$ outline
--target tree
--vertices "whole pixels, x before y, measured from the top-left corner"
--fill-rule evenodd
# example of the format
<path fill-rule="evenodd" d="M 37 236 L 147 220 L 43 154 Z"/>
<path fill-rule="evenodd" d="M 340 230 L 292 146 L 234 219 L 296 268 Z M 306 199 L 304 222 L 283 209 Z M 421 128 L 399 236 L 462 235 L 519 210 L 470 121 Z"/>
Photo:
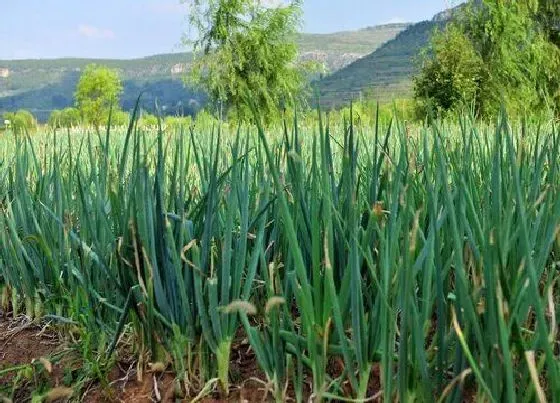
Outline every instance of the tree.
<path fill-rule="evenodd" d="M 48 120 L 48 126 L 53 129 L 58 129 L 62 127 L 61 119 L 62 111 L 60 110 L 55 110 L 51 112 L 51 113 Z"/>
<path fill-rule="evenodd" d="M 507 0 L 481 0 L 469 4 L 458 12 L 453 21 L 443 31 L 434 35 L 430 50 L 426 55 L 421 73 L 415 80 L 415 96 L 423 105 L 431 105 L 441 111 L 453 110 L 461 105 L 473 103 L 479 116 L 493 116 L 504 104 L 511 113 L 546 112 L 552 105 L 558 112 L 560 105 L 560 78 L 557 73 L 560 63 L 560 49 L 554 41 L 555 19 L 558 15 L 556 2 L 549 0 L 523 1 Z M 543 18 L 539 10 L 548 11 L 550 16 Z"/>
<path fill-rule="evenodd" d="M 246 98 L 249 95 L 253 104 L 258 108 L 260 114 L 267 120 L 278 113 L 278 108 L 290 103 L 298 97 L 305 81 L 302 70 L 296 65 L 297 54 L 296 37 L 301 19 L 301 9 L 299 0 L 284 6 L 272 7 L 264 6 L 262 1 L 252 0 L 194 0 L 190 20 L 197 32 L 196 40 L 191 41 L 195 52 L 195 58 L 190 75 L 191 81 L 203 87 L 214 102 L 218 103 L 230 109 L 242 120 L 250 119 L 252 114 Z"/>
<path fill-rule="evenodd" d="M 53 111 L 49 117 L 48 124 L 52 129 L 67 128 L 72 128 L 78 126 L 80 123 L 80 112 L 75 108 L 66 108 L 62 110 L 57 110 Z"/>
<path fill-rule="evenodd" d="M 29 133 L 35 131 L 37 127 L 37 122 L 32 113 L 26 110 L 19 110 L 16 112 L 9 112 L 4 114 L 3 119 L 10 122 L 9 126 L 14 133 L 19 134 Z"/>
<path fill-rule="evenodd" d="M 120 127 L 125 126 L 129 123 L 130 119 L 130 116 L 128 112 L 119 109 L 117 110 L 113 110 L 112 114 L 111 115 L 111 125 L 115 127 Z"/>
<path fill-rule="evenodd" d="M 560 47 L 560 2 L 557 0 L 540 0 L 537 7 L 533 7 L 534 14 L 533 18 L 540 21 L 547 36 L 550 42 L 554 43 L 556 46 Z"/>
<path fill-rule="evenodd" d="M 61 126 L 65 128 L 71 128 L 76 127 L 80 125 L 81 121 L 80 111 L 75 108 L 70 107 L 64 108 L 61 112 Z"/>
<path fill-rule="evenodd" d="M 464 102 L 475 99 L 482 75 L 483 63 L 466 36 L 456 27 L 456 26 L 452 25 L 443 31 L 435 33 L 432 39 L 431 55 L 425 59 L 422 69 L 422 74 L 414 78 L 414 96 L 422 102 L 422 110 L 433 108 L 435 112 L 449 111 L 464 106 Z"/>
<path fill-rule="evenodd" d="M 158 127 L 158 117 L 154 115 L 147 113 L 143 113 L 138 123 L 140 127 L 147 129 L 154 129 Z"/>
<path fill-rule="evenodd" d="M 98 131 L 101 124 L 107 121 L 110 110 L 112 106 L 118 107 L 119 99 L 122 92 L 122 85 L 118 75 L 117 71 L 104 67 L 93 64 L 87 66 L 78 83 L 75 95 L 76 104 L 84 122 L 93 125 Z"/>

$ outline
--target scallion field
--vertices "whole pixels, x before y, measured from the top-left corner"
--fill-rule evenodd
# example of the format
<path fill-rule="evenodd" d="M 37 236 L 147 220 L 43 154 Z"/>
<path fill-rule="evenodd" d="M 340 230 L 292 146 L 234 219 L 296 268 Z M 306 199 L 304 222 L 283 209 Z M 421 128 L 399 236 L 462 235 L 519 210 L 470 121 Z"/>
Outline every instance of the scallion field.
<path fill-rule="evenodd" d="M 147 130 L 137 127 L 134 114 L 128 127 L 93 130 L 45 130 L 32 134 L 0 134 L 0 285 L 2 310 L 22 319 L 20 327 L 36 325 L 55 333 L 62 349 L 20 367 L 0 367 L 0 395 L 17 401 L 23 387 L 39 401 L 53 401 L 52 391 L 78 396 L 93 385 L 105 396 L 115 396 L 111 372 L 126 360 L 137 379 L 157 382 L 163 375 L 171 378 L 171 391 L 160 399 L 200 401 L 211 398 L 239 400 L 244 387 L 252 383 L 264 401 L 340 401 L 545 402 L 560 396 L 557 314 L 560 242 L 560 136 L 553 122 L 534 123 L 509 119 L 504 113 L 489 124 L 475 123 L 467 115 L 427 125 L 408 124 L 400 119 L 377 119 L 374 109 L 367 124 L 346 114 L 331 116 L 317 112 L 276 125 L 228 125 L 214 120 L 181 127 Z M 68 359 L 81 364 L 54 382 L 48 375 L 49 366 L 63 365 Z M 249 375 L 239 369 L 240 356 L 252 368 Z"/>

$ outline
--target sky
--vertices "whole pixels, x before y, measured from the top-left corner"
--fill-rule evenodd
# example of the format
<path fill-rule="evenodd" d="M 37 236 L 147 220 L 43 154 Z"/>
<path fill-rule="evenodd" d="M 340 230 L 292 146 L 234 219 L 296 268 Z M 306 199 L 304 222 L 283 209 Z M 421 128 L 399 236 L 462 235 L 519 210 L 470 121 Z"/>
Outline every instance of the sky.
<path fill-rule="evenodd" d="M 54 58 L 65 57 L 104 58 L 133 58 L 185 50 L 181 46 L 181 35 L 189 30 L 186 18 L 187 6 L 176 0 L 38 0 L 6 0 L 0 15 L 0 59 Z M 325 33 L 357 29 L 392 22 L 414 22 L 428 19 L 453 4 L 452 0 L 304 0 L 304 32 Z"/>

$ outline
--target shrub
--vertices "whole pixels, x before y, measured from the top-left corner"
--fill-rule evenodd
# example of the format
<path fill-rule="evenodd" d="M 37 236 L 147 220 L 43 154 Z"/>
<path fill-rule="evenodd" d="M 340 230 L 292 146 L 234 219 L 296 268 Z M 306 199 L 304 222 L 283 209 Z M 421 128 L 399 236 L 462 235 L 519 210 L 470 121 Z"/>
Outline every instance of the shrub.
<path fill-rule="evenodd" d="M 9 121 L 8 125 L 14 133 L 20 134 L 34 132 L 37 127 L 37 123 L 35 118 L 32 113 L 26 110 L 19 110 L 16 112 L 11 112 L 4 114 L 4 120 Z"/>

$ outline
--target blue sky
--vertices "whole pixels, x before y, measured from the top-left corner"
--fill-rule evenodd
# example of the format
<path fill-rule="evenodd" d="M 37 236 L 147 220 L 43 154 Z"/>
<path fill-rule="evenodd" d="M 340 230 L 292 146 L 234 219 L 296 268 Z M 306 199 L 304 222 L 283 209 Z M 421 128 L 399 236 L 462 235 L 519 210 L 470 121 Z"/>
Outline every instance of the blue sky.
<path fill-rule="evenodd" d="M 131 58 L 180 50 L 180 35 L 188 29 L 185 18 L 187 8 L 176 0 L 6 0 L 0 15 L 0 59 L 43 58 L 64 57 Z M 418 21 L 427 19 L 450 5 L 450 0 L 304 0 L 305 31 L 326 33 L 360 28 L 396 21 Z"/>

